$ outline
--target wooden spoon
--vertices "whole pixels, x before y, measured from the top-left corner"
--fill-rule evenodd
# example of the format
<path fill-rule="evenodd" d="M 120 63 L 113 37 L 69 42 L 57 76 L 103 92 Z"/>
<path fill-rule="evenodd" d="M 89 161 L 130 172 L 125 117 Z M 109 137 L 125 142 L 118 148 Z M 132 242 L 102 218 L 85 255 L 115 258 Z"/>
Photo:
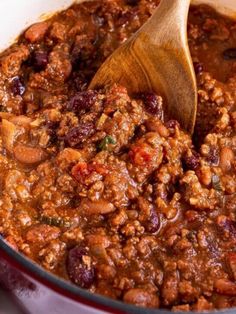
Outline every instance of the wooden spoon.
<path fill-rule="evenodd" d="M 110 56 L 99 69 L 92 81 L 89 88 L 93 89 L 114 83 L 118 83 L 126 87 L 130 94 L 134 94 L 147 91 L 153 91 L 163 96 L 167 105 L 165 109 L 168 117 L 176 119 L 180 122 L 182 127 L 189 132 L 193 132 L 195 122 L 197 105 L 197 95 L 196 80 L 189 50 L 187 39 L 187 22 L 190 0 L 162 0 L 160 4 L 150 19 L 129 39 Z"/>

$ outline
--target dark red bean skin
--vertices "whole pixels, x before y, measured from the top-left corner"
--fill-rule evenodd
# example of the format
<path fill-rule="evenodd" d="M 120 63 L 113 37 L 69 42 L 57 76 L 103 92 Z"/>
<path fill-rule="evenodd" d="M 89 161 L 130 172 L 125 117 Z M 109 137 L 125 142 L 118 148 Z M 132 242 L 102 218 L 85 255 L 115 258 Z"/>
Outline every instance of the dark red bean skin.
<path fill-rule="evenodd" d="M 71 61 L 73 69 L 76 70 L 80 69 L 82 66 L 82 68 L 89 65 L 95 57 L 96 50 L 92 42 L 90 42 L 84 41 L 86 42 L 82 42 L 78 45 L 75 45 L 72 50 L 71 53 Z"/>
<path fill-rule="evenodd" d="M 141 1 L 139 0 L 127 0 L 124 2 L 128 5 L 132 6 L 139 5 L 137 4 Z"/>
<path fill-rule="evenodd" d="M 169 130 L 174 131 L 175 131 L 176 126 L 178 128 L 180 128 L 180 125 L 178 121 L 176 120 L 170 120 L 166 122 L 165 125 Z"/>
<path fill-rule="evenodd" d="M 25 91 L 25 87 L 20 77 L 18 76 L 17 76 L 13 78 L 11 82 L 11 90 L 14 96 L 20 95 L 21 96 L 23 95 Z"/>
<path fill-rule="evenodd" d="M 231 60 L 236 59 L 236 48 L 228 48 L 230 49 L 226 49 L 223 53 L 223 58 L 226 60 Z"/>
<path fill-rule="evenodd" d="M 235 239 L 236 239 L 236 222 L 227 217 L 223 217 L 219 216 L 217 220 L 217 223 L 218 227 L 222 233 L 222 234 L 226 234 L 228 238 L 229 237 Z"/>
<path fill-rule="evenodd" d="M 206 159 L 207 159 L 207 161 L 211 163 L 213 165 L 217 165 L 219 162 L 219 151 L 217 147 L 212 147 L 211 146 L 210 151 Z"/>
<path fill-rule="evenodd" d="M 71 147 L 74 147 L 82 143 L 91 135 L 95 132 L 94 126 L 92 122 L 84 123 L 83 122 L 79 124 L 79 126 L 73 128 L 69 131 L 64 140 L 67 145 Z"/>
<path fill-rule="evenodd" d="M 151 233 L 155 233 L 159 230 L 160 226 L 160 221 L 159 216 L 156 212 L 155 210 L 152 210 L 151 214 L 148 220 L 147 222 L 146 220 L 145 227 L 146 231 Z"/>
<path fill-rule="evenodd" d="M 185 170 L 196 170 L 200 165 L 199 155 L 196 152 L 192 152 L 192 156 L 187 156 L 186 154 L 183 158 L 183 166 Z"/>
<path fill-rule="evenodd" d="M 194 69 L 196 74 L 199 74 L 203 72 L 203 67 L 202 63 L 198 62 L 193 62 Z"/>
<path fill-rule="evenodd" d="M 45 126 L 50 137 L 50 143 L 55 143 L 57 140 L 57 130 L 59 126 L 59 122 L 47 121 L 46 120 Z"/>
<path fill-rule="evenodd" d="M 45 69 L 48 63 L 48 53 L 45 51 L 35 51 L 33 54 L 32 58 L 32 62 L 31 60 L 33 66 L 36 71 L 41 71 Z"/>
<path fill-rule="evenodd" d="M 162 119 L 163 115 L 162 98 L 157 96 L 156 94 L 150 92 L 146 92 L 139 95 L 142 100 L 143 100 L 145 107 L 146 111 L 151 114 L 156 116 L 160 119 Z"/>
<path fill-rule="evenodd" d="M 89 90 L 87 91 L 83 91 L 78 93 L 68 101 L 67 106 L 67 108 L 68 110 L 78 114 L 84 111 L 88 111 L 94 104 L 97 98 L 97 94 L 95 91 Z"/>
<path fill-rule="evenodd" d="M 95 279 L 95 274 L 93 266 L 91 265 L 88 266 L 83 260 L 83 257 L 88 256 L 88 249 L 85 247 L 77 246 L 75 247 L 69 251 L 67 261 L 67 271 L 69 276 L 72 281 L 73 282 L 82 288 L 89 289 L 93 283 Z"/>

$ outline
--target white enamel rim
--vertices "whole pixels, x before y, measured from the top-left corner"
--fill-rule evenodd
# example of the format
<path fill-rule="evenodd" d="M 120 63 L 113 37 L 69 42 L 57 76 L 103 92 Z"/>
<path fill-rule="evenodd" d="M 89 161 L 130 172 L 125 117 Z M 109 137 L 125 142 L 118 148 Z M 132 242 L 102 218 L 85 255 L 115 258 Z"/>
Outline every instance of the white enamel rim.
<path fill-rule="evenodd" d="M 31 24 L 37 21 L 42 20 L 43 15 L 52 13 L 66 8 L 70 5 L 76 1 L 74 0 L 7 0 L 0 0 L 0 10 L 1 14 L 0 27 L 0 51 L 8 47 L 15 39 L 19 34 Z M 192 4 L 208 4 L 212 6 L 222 13 L 232 17 L 236 17 L 236 0 L 192 0 Z M 77 0 L 77 2 L 81 2 L 84 0 Z"/>

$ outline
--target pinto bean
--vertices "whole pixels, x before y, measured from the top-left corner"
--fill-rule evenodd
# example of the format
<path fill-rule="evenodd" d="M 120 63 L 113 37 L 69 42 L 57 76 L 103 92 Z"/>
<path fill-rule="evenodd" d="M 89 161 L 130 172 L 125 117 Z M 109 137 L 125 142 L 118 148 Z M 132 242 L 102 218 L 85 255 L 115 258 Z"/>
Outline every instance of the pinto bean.
<path fill-rule="evenodd" d="M 127 291 L 124 296 L 124 301 L 128 303 L 134 304 L 138 306 L 152 308 L 158 308 L 159 306 L 159 300 L 158 296 L 154 294 L 149 292 L 142 289 L 135 288 Z"/>
<path fill-rule="evenodd" d="M 115 208 L 113 204 L 105 200 L 101 199 L 97 201 L 94 201 L 94 202 L 87 199 L 86 199 L 82 201 L 79 207 L 80 210 L 86 215 L 97 215 L 101 214 L 101 215 L 110 213 L 115 211 Z"/>
<path fill-rule="evenodd" d="M 15 158 L 20 162 L 28 165 L 33 164 L 40 163 L 40 162 L 45 160 L 47 156 L 45 152 L 40 148 L 35 147 L 31 147 L 21 144 L 17 144 L 14 148 L 13 150 Z"/>
<path fill-rule="evenodd" d="M 46 22 L 40 22 L 35 24 L 34 24 L 29 28 L 26 30 L 25 34 L 25 38 L 32 43 L 38 42 L 39 41 L 43 38 L 49 27 L 49 24 Z"/>
<path fill-rule="evenodd" d="M 86 239 L 88 242 L 89 246 L 99 245 L 106 248 L 110 245 L 110 242 L 107 236 L 96 234 L 92 234 L 87 236 L 86 235 Z"/>
<path fill-rule="evenodd" d="M 97 265 L 97 274 L 98 278 L 103 279 L 109 280 L 113 279 L 116 275 L 116 271 L 115 267 L 108 265 L 104 264 L 101 264 Z"/>
<path fill-rule="evenodd" d="M 215 285 L 214 285 L 217 292 L 220 294 L 231 296 L 236 296 L 236 283 L 233 282 L 227 279 L 219 279 L 215 281 Z"/>
<path fill-rule="evenodd" d="M 220 155 L 220 167 L 222 168 L 223 172 L 226 172 L 230 170 L 231 169 L 231 165 L 235 158 L 234 153 L 231 148 L 227 147 L 223 147 L 221 150 Z"/>

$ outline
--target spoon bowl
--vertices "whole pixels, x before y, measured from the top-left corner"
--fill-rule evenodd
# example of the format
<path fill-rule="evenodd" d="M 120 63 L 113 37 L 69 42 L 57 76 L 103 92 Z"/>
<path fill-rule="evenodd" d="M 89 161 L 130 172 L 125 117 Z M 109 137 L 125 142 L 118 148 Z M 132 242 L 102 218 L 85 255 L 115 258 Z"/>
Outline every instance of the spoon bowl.
<path fill-rule="evenodd" d="M 93 79 L 89 87 L 92 89 L 115 83 L 125 86 L 130 94 L 136 94 L 143 92 L 152 91 L 163 96 L 166 104 L 165 112 L 169 118 L 177 119 L 183 128 L 190 133 L 193 133 L 196 116 L 197 102 L 197 96 L 196 79 L 189 50 L 187 38 L 187 20 L 190 3 L 190 0 L 162 0 L 160 4 L 150 19 L 125 43 L 114 52 L 104 63 L 100 68 Z"/>

